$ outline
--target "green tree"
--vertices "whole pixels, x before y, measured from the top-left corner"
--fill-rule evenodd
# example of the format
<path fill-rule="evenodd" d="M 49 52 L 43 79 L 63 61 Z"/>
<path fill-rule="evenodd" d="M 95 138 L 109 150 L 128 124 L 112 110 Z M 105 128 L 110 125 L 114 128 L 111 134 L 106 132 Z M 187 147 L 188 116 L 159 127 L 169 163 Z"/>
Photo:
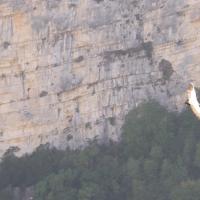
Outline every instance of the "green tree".
<path fill-rule="evenodd" d="M 172 191 L 171 198 L 173 200 L 198 200 L 200 197 L 200 182 L 199 180 L 195 181 L 189 181 L 191 180 L 184 182 L 179 183 L 181 184 L 179 185 Z"/>

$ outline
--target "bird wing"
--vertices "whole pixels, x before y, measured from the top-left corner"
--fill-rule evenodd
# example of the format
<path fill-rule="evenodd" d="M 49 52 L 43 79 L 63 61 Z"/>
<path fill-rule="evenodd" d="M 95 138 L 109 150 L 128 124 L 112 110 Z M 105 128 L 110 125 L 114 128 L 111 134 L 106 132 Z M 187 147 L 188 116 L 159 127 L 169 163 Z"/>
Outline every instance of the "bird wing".
<path fill-rule="evenodd" d="M 190 84 L 187 91 L 188 97 L 188 104 L 189 104 L 192 111 L 196 116 L 196 117 L 200 119 L 200 108 L 199 103 L 197 99 L 196 92 L 193 84 L 191 82 Z"/>

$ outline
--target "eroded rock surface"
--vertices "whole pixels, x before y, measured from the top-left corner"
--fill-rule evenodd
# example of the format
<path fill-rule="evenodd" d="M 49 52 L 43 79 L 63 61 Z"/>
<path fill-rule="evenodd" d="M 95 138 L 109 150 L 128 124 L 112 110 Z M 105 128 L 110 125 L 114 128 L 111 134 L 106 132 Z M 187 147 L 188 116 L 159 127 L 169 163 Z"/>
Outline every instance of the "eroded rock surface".
<path fill-rule="evenodd" d="M 196 85 L 200 85 L 200 69 L 199 65 L 200 57 L 200 0 L 100 0 L 0 0 L 0 147 L 1 155 L 8 149 L 15 151 L 18 155 L 33 151 L 38 145 L 48 143 L 60 148 L 70 147 L 75 148 L 84 146 L 89 139 L 97 138 L 103 142 L 109 139 L 118 140 L 120 135 L 120 128 L 126 114 L 129 110 L 138 105 L 142 101 L 153 98 L 172 109 L 182 110 L 184 104 L 185 88 L 189 81 L 193 80 Z"/>

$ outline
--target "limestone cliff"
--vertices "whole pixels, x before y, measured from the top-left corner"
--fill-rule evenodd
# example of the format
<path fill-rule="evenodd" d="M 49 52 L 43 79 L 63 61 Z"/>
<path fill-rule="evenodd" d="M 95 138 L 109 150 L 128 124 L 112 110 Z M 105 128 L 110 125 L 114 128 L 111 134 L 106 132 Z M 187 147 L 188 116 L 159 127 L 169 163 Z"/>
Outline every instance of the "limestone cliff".
<path fill-rule="evenodd" d="M 153 98 L 172 109 L 181 110 L 184 100 L 185 84 L 191 80 L 200 85 L 200 69 L 198 65 L 200 61 L 200 0 L 88 0 L 0 0 L 0 147 L 1 156 L 9 147 L 19 154 L 33 151 L 38 145 L 48 143 L 57 147 L 62 148 L 69 146 L 73 148 L 84 146 L 89 139 L 97 138 L 104 141 L 108 139 L 118 140 L 120 133 L 120 127 L 127 112 L 144 100 Z"/>

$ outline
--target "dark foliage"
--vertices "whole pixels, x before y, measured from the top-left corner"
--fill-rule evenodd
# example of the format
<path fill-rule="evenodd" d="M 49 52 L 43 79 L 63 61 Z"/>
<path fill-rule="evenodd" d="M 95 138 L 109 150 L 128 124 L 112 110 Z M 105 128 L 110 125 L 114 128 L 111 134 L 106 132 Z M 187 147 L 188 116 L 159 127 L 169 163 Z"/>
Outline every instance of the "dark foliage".
<path fill-rule="evenodd" d="M 44 147 L 40 147 L 31 155 L 26 155 L 20 158 L 16 158 L 13 154 L 9 154 L 4 157 L 0 167 L 0 199 L 7 195 L 6 188 L 11 187 L 26 187 L 31 185 L 35 185 L 35 199 L 40 200 L 122 200 L 189 200 L 198 200 L 200 195 L 200 122 L 187 110 L 180 114 L 174 113 L 169 113 L 166 109 L 154 102 L 150 102 L 142 105 L 128 114 L 123 128 L 123 132 L 121 142 L 117 144 L 110 142 L 110 145 L 100 145 L 93 141 L 88 147 L 83 150 L 70 151 L 72 150 L 61 151 Z M 4 199 L 13 199 L 6 196 Z"/>

